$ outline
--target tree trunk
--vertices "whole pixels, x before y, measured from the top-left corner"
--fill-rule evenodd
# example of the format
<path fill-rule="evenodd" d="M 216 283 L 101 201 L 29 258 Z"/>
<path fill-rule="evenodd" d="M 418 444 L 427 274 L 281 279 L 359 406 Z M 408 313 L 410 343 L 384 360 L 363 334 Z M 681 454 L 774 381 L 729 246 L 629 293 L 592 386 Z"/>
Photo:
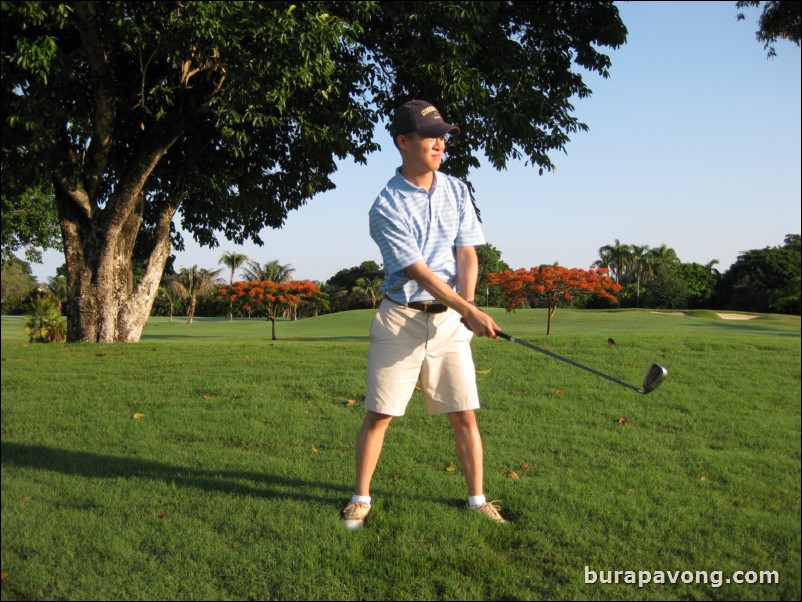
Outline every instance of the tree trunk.
<path fill-rule="evenodd" d="M 555 314 L 557 308 L 556 304 L 555 306 L 549 305 L 547 308 L 547 336 L 551 335 L 550 334 L 551 327 L 553 315 Z"/>
<path fill-rule="evenodd" d="M 74 195 L 56 185 L 56 193 L 67 264 L 68 300 L 65 310 L 68 324 L 67 341 L 72 342 L 138 342 L 155 300 L 164 267 L 170 253 L 170 230 L 175 208 L 169 207 L 162 210 L 146 270 L 142 280 L 134 287 L 132 258 L 134 246 L 141 227 L 143 206 L 141 192 L 130 192 L 135 198 L 105 208 L 112 214 L 92 215 L 88 208 L 75 203 Z"/>

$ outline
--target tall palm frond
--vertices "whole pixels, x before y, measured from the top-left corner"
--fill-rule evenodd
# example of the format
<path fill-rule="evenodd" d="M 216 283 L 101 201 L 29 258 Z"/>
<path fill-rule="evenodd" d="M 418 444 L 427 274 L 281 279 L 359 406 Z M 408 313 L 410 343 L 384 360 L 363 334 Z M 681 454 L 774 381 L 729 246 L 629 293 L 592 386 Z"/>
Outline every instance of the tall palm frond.
<path fill-rule="evenodd" d="M 249 259 L 247 255 L 241 253 L 229 252 L 225 252 L 221 257 L 218 264 L 223 264 L 231 270 L 229 284 L 233 284 L 236 270 L 240 268 Z"/>
<path fill-rule="evenodd" d="M 295 271 L 291 264 L 282 265 L 276 260 L 272 260 L 263 266 L 257 262 L 249 261 L 247 267 L 241 270 L 247 281 L 262 281 L 267 280 L 279 283 L 285 283 L 293 280 L 292 276 Z"/>

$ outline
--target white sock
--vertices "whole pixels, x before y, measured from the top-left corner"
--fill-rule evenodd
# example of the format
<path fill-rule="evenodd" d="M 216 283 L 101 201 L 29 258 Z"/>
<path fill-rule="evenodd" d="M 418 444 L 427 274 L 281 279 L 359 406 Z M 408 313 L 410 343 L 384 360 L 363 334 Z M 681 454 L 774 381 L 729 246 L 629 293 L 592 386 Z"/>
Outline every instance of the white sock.
<path fill-rule="evenodd" d="M 469 496 L 468 501 L 468 505 L 473 508 L 479 507 L 486 503 L 486 499 L 484 495 L 479 495 L 477 496 Z"/>
<path fill-rule="evenodd" d="M 354 495 L 351 499 L 351 503 L 363 503 L 368 505 L 369 507 L 371 504 L 371 496 L 364 496 Z"/>

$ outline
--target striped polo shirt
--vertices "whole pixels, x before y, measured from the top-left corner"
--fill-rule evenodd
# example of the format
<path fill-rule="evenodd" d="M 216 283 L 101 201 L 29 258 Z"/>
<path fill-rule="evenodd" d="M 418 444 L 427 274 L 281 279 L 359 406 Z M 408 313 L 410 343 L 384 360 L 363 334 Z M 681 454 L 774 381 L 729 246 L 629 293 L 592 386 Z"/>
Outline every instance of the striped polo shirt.
<path fill-rule="evenodd" d="M 403 304 L 411 302 L 433 300 L 432 296 L 414 281 L 406 276 L 403 270 L 414 263 L 423 260 L 434 273 L 456 290 L 457 284 L 456 247 L 485 245 L 485 240 L 466 183 L 446 174 L 436 171 L 432 193 L 405 180 L 399 168 L 377 198 L 369 211 L 370 234 L 379 247 L 383 259 L 385 279 L 382 289 L 391 300 Z"/>

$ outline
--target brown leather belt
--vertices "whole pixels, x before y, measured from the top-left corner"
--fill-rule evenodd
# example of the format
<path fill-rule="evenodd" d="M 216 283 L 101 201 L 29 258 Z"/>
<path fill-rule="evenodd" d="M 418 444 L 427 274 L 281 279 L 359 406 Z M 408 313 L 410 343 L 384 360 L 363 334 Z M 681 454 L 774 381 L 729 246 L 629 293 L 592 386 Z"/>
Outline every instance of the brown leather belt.
<path fill-rule="evenodd" d="M 448 310 L 448 306 L 444 305 L 445 304 L 430 301 L 422 302 L 412 302 L 405 304 L 401 304 L 393 300 L 388 298 L 389 300 L 398 305 L 401 305 L 408 308 L 413 309 L 429 314 L 437 314 L 442 313 Z"/>

